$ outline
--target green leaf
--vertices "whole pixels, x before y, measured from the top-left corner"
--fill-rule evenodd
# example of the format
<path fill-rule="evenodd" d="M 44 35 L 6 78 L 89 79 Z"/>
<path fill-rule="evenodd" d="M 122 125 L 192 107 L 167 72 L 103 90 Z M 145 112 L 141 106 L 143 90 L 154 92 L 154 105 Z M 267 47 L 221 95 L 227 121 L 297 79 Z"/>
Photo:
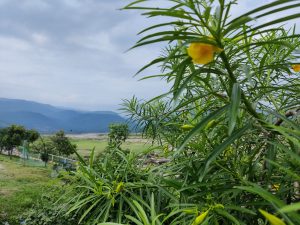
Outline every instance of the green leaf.
<path fill-rule="evenodd" d="M 161 16 L 174 17 L 182 19 L 190 20 L 193 21 L 198 22 L 197 20 L 190 16 L 185 11 L 181 10 L 175 10 L 171 11 L 152 11 L 144 13 L 141 15 L 146 15 L 150 17 Z"/>
<path fill-rule="evenodd" d="M 148 225 L 150 224 L 146 213 L 143 208 L 137 201 L 134 200 L 132 201 L 137 210 L 137 213 L 139 217 L 140 217 L 143 222 L 144 225 Z"/>
<path fill-rule="evenodd" d="M 146 225 L 144 224 L 137 219 L 129 215 L 125 215 L 126 219 L 127 218 L 137 225 Z"/>
<path fill-rule="evenodd" d="M 259 12 L 264 10 L 267 9 L 283 4 L 292 2 L 293 1 L 298 1 L 296 0 L 278 0 L 269 4 L 266 4 L 257 8 L 254 9 L 234 19 L 227 24 L 235 23 L 238 19 L 239 20 L 244 17 L 246 17 Z"/>
<path fill-rule="evenodd" d="M 250 21 L 252 21 L 252 18 L 248 16 L 243 16 L 245 17 L 241 17 L 239 18 L 228 26 L 223 32 L 223 36 L 224 36 L 229 33 L 229 32 L 241 27 L 242 26 L 249 22 Z"/>
<path fill-rule="evenodd" d="M 105 222 L 103 223 L 98 223 L 98 225 L 123 225 L 125 224 L 117 223 L 109 222 Z"/>
<path fill-rule="evenodd" d="M 255 15 L 255 19 L 257 19 L 263 17 L 279 12 L 284 11 L 290 9 L 296 8 L 300 6 L 299 2 L 298 4 L 289 5 L 284 7 L 277 8 L 268 12 L 264 12 L 263 14 L 256 16 Z"/>
<path fill-rule="evenodd" d="M 285 205 L 284 202 L 283 202 L 275 197 L 274 195 L 263 188 L 259 186 L 256 184 L 248 182 L 249 184 L 249 186 L 237 186 L 236 188 L 241 190 L 248 191 L 248 192 L 256 194 L 260 196 L 264 199 L 268 201 L 278 207 L 283 207 Z"/>
<path fill-rule="evenodd" d="M 195 135 L 200 133 L 210 121 L 220 116 L 229 106 L 230 105 L 226 105 L 222 107 L 214 112 L 210 114 L 206 117 L 200 122 L 196 125 L 194 129 L 190 131 L 183 141 L 180 147 L 177 152 L 178 153 L 182 151 L 183 149 L 187 144 Z"/>
<path fill-rule="evenodd" d="M 139 0 L 135 1 L 129 4 L 122 9 L 132 9 L 130 8 L 137 4 L 142 2 L 146 2 L 148 0 Z"/>
<path fill-rule="evenodd" d="M 232 90 L 230 107 L 228 113 L 229 111 L 229 122 L 228 135 L 230 136 L 235 127 L 238 115 L 240 105 L 241 95 L 241 89 L 238 83 L 235 83 L 233 86 Z"/>
<path fill-rule="evenodd" d="M 89 161 L 90 159 L 89 165 L 91 169 L 93 166 L 94 161 L 94 157 L 95 147 L 94 147 L 91 152 L 90 157 L 90 158 Z"/>
<path fill-rule="evenodd" d="M 282 207 L 279 211 L 279 212 L 283 213 L 287 213 L 291 212 L 298 211 L 300 210 L 300 202 L 298 202 L 296 203 Z"/>
<path fill-rule="evenodd" d="M 166 35 L 169 35 L 174 37 L 175 40 L 177 36 L 187 36 L 191 35 L 191 36 L 195 35 L 195 33 L 189 32 L 185 32 L 181 30 L 176 31 L 178 30 L 172 31 L 172 30 L 170 31 L 163 31 L 155 33 L 150 34 L 140 39 L 139 39 L 137 43 L 140 43 L 144 41 L 154 37 L 158 37 L 160 36 L 162 37 Z"/>
<path fill-rule="evenodd" d="M 280 23 L 289 21 L 290 20 L 295 19 L 300 17 L 300 13 L 296 13 L 298 14 L 295 14 L 281 18 L 277 19 L 267 23 L 262 24 L 258 26 L 252 28 L 248 30 L 247 29 L 247 33 L 258 30 L 259 29 L 273 25 Z"/>
<path fill-rule="evenodd" d="M 226 211 L 222 209 L 215 209 L 215 210 L 217 213 L 218 214 L 226 218 L 232 222 L 234 223 L 232 224 L 240 225 L 241 223 L 233 216 Z"/>
<path fill-rule="evenodd" d="M 154 25 L 147 28 L 139 32 L 138 35 L 142 34 L 143 33 L 152 29 L 158 28 L 160 27 L 173 25 L 180 26 L 184 25 L 185 23 L 181 21 L 172 21 L 174 22 L 163 23 Z"/>
<path fill-rule="evenodd" d="M 225 140 L 222 144 L 215 148 L 205 161 L 205 163 L 201 170 L 201 174 L 199 178 L 199 182 L 201 182 L 206 174 L 207 171 L 211 163 L 216 159 L 219 154 L 229 146 L 237 139 L 241 137 L 251 126 L 251 124 L 249 123 L 242 128 L 233 133 L 232 135 Z"/>
<path fill-rule="evenodd" d="M 163 57 L 160 58 L 157 58 L 152 61 L 140 69 L 135 75 L 136 75 L 140 73 L 146 69 L 158 63 L 163 62 L 167 59 Z"/>

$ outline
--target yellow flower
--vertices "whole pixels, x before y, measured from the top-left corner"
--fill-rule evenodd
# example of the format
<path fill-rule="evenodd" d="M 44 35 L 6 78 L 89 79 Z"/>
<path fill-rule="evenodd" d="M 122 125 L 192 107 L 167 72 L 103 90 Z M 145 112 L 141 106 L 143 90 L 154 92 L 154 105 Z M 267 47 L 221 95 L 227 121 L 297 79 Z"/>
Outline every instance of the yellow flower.
<path fill-rule="evenodd" d="M 191 43 L 187 50 L 188 51 L 188 55 L 192 58 L 194 63 L 199 64 L 207 64 L 213 61 L 214 59 L 214 54 L 223 50 L 213 45 L 204 43 Z"/>
<path fill-rule="evenodd" d="M 261 209 L 259 209 L 260 213 L 268 220 L 271 225 L 286 225 L 282 220 L 275 216 Z"/>
<path fill-rule="evenodd" d="M 296 72 L 300 72 L 300 64 L 294 64 L 296 65 L 292 65 L 292 69 Z"/>
<path fill-rule="evenodd" d="M 192 224 L 193 225 L 200 225 L 205 219 L 209 212 L 209 210 L 205 211 L 205 212 L 201 214 L 197 217 L 196 218 Z"/>

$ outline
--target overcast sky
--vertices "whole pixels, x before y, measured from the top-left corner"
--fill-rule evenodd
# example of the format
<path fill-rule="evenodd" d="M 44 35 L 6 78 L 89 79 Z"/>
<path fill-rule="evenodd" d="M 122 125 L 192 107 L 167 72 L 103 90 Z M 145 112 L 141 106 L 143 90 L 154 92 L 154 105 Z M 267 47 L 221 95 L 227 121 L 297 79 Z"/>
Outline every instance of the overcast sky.
<path fill-rule="evenodd" d="M 138 81 L 139 77 L 132 77 L 137 70 L 156 56 L 160 54 L 159 46 L 141 48 L 125 53 L 125 51 L 133 45 L 138 38 L 135 34 L 151 22 L 141 17 L 137 11 L 123 11 L 117 10 L 131 1 L 123 0 L 0 0 L 0 97 L 14 98 L 32 100 L 49 104 L 86 110 L 118 110 L 121 99 L 130 98 L 134 95 L 147 99 L 162 93 L 168 89 L 167 85 L 163 81 L 155 80 Z M 249 0 L 240 0 L 241 5 L 233 11 L 235 15 L 267 1 Z"/>

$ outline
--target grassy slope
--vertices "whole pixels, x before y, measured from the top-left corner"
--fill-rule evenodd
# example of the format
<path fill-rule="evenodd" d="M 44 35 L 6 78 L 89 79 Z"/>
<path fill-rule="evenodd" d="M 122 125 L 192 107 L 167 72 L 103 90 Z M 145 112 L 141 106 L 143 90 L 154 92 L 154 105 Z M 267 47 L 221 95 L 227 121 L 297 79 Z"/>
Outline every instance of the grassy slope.
<path fill-rule="evenodd" d="M 50 172 L 51 172 L 48 168 L 28 166 L 23 166 L 20 162 L 20 158 L 14 158 L 11 160 L 6 156 L 0 155 L 0 221 L 5 221 L 9 219 L 7 218 L 17 217 L 21 212 L 25 212 L 35 201 L 39 199 L 43 191 L 43 187 L 47 184 L 50 179 Z"/>

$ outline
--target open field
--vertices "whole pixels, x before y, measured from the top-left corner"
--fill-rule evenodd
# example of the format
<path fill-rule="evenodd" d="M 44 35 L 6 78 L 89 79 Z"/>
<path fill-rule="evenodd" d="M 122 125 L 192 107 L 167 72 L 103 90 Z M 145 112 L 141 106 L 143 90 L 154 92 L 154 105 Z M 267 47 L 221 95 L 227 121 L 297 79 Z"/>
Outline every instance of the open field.
<path fill-rule="evenodd" d="M 78 152 L 83 156 L 88 156 L 93 148 L 95 148 L 95 152 L 96 154 L 104 151 L 108 144 L 107 141 L 101 140 L 97 140 L 77 139 L 71 139 L 71 142 L 77 145 Z M 130 151 L 137 152 L 141 152 L 145 151 L 151 147 L 152 146 L 148 143 L 134 142 L 125 142 L 122 146 L 123 149 L 129 149 Z"/>
<path fill-rule="evenodd" d="M 78 153 L 84 156 L 88 156 L 93 148 L 95 148 L 95 152 L 96 154 L 101 152 L 104 151 L 108 144 L 108 138 L 106 134 L 96 135 L 98 134 L 86 134 L 82 135 L 73 135 L 69 136 L 71 140 L 72 143 L 77 145 Z M 121 147 L 124 149 L 127 149 L 134 152 L 141 152 L 145 151 L 151 147 L 151 143 L 145 139 L 141 138 L 141 136 L 136 135 L 132 135 L 127 139 L 125 143 L 123 143 Z"/>
<path fill-rule="evenodd" d="M 50 169 L 41 167 L 33 166 L 23 166 L 19 158 L 13 157 L 11 161 L 8 156 L 0 155 L 0 221 L 5 221 L 12 218 L 16 218 L 21 213 L 26 211 L 33 203 L 37 201 L 43 192 L 43 187 L 45 187 L 50 179 Z"/>
<path fill-rule="evenodd" d="M 86 134 L 66 134 L 66 136 L 71 139 L 70 140 L 72 143 L 77 145 L 77 149 L 79 154 L 83 156 L 88 156 L 91 152 L 94 147 L 95 149 L 95 154 L 97 154 L 104 151 L 105 149 L 108 145 L 108 135 L 106 134 L 88 133 Z M 152 147 L 151 142 L 148 140 L 141 137 L 141 135 L 137 134 L 131 134 L 128 138 L 125 143 L 123 143 L 121 147 L 125 150 L 129 150 L 135 152 L 143 152 Z M 48 138 L 52 135 L 45 135 L 42 137 L 47 138 Z M 75 154 L 72 158 L 76 158 Z"/>

